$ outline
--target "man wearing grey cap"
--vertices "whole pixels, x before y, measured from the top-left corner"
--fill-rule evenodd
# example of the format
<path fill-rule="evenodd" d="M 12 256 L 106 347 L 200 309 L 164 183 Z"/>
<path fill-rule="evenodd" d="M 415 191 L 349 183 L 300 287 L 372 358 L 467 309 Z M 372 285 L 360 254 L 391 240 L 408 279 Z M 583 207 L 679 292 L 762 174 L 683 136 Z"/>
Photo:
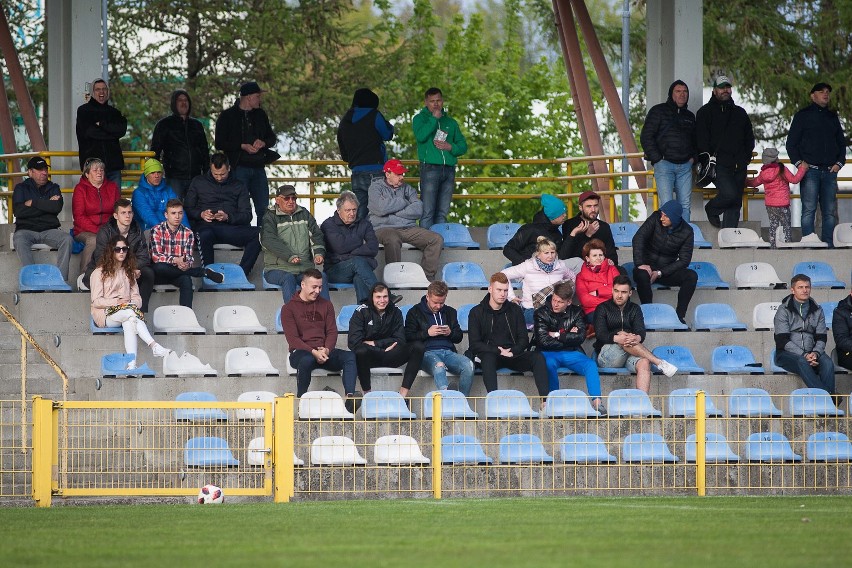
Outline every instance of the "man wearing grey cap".
<path fill-rule="evenodd" d="M 216 122 L 215 133 L 215 147 L 226 153 L 233 168 L 233 176 L 244 184 L 250 193 L 253 202 L 257 225 L 261 226 L 264 214 L 269 205 L 269 187 L 265 167 L 270 160 L 270 147 L 276 143 L 276 137 L 271 127 L 268 116 L 260 106 L 264 92 L 257 83 L 252 81 L 243 84 L 240 88 L 240 97 L 233 106 L 223 111 Z"/>
<path fill-rule="evenodd" d="M 36 244 L 45 244 L 58 250 L 57 265 L 64 280 L 68 280 L 69 263 L 72 250 L 73 240 L 69 232 L 61 230 L 58 215 L 63 207 L 63 199 L 58 184 L 49 181 L 48 165 L 44 158 L 36 156 L 29 160 L 27 167 L 28 178 L 15 186 L 13 193 L 13 210 L 15 217 L 15 230 L 13 238 L 16 252 L 23 266 L 34 264 L 31 247 Z"/>
<path fill-rule="evenodd" d="M 718 194 L 705 204 L 705 210 L 709 221 L 714 227 L 734 228 L 738 226 L 747 171 L 755 144 L 754 134 L 749 116 L 743 108 L 734 104 L 732 97 L 732 83 L 728 77 L 721 75 L 714 80 L 711 99 L 696 112 L 696 144 L 699 153 L 707 153 L 716 158 L 716 176 L 714 183 Z"/>
<path fill-rule="evenodd" d="M 833 232 L 837 222 L 837 174 L 845 163 L 846 141 L 837 113 L 828 108 L 832 88 L 828 83 L 821 82 L 814 85 L 810 94 L 812 104 L 796 113 L 790 127 L 786 144 L 786 149 L 793 164 L 798 166 L 803 162 L 808 163 L 808 170 L 801 182 L 800 188 L 802 207 L 801 227 L 803 237 L 814 233 L 816 208 L 819 203 L 822 219 L 822 229 L 821 240 L 833 248 Z"/>

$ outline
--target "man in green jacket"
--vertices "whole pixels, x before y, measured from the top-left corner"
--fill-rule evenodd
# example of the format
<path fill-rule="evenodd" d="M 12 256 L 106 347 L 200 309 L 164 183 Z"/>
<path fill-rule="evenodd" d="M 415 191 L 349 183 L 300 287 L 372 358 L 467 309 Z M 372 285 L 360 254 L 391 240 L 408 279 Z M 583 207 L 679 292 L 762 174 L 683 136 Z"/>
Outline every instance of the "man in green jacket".
<path fill-rule="evenodd" d="M 413 129 L 417 144 L 418 157 L 420 164 L 420 187 L 423 210 L 420 221 L 420 228 L 428 229 L 435 224 L 445 223 L 449 210 L 455 183 L 455 168 L 458 157 L 466 153 L 467 144 L 457 122 L 446 114 L 443 108 L 444 102 L 440 88 L 432 87 L 425 92 L 425 107 L 413 118 Z"/>

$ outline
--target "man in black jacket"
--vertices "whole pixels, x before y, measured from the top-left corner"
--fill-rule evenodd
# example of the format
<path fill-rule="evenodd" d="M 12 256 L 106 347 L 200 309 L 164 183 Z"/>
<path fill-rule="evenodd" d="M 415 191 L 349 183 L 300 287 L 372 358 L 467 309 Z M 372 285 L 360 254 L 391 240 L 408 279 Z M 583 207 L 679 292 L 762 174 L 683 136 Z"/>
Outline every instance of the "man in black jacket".
<path fill-rule="evenodd" d="M 837 222 L 837 174 L 845 163 L 846 139 L 837 113 L 828 108 L 832 88 L 829 84 L 820 82 L 813 86 L 810 95 L 812 104 L 796 113 L 790 126 L 786 146 L 791 161 L 798 167 L 803 161 L 810 165 L 800 185 L 802 207 L 801 220 L 802 235 L 806 236 L 814 233 L 816 207 L 819 203 L 822 219 L 822 240 L 833 248 L 833 232 Z"/>
<path fill-rule="evenodd" d="M 529 339 L 522 307 L 508 301 L 509 282 L 504 273 L 498 272 L 491 276 L 488 292 L 480 303 L 471 310 L 469 317 L 469 349 L 466 355 L 475 362 L 479 362 L 481 366 L 483 381 L 488 392 L 498 389 L 497 369 L 504 367 L 520 372 L 532 371 L 539 396 L 546 397 L 549 391 L 548 386 L 547 366 L 541 353 L 528 351 Z"/>
<path fill-rule="evenodd" d="M 275 145 L 276 138 L 266 113 L 260 106 L 263 92 L 256 82 L 247 82 L 240 87 L 240 96 L 236 103 L 222 112 L 217 120 L 215 130 L 215 147 L 226 153 L 234 169 L 233 176 L 244 184 L 248 191 L 254 204 L 257 227 L 261 226 L 265 210 L 269 207 L 270 193 L 265 167 L 268 161 L 270 147 Z"/>
<path fill-rule="evenodd" d="M 81 170 L 89 158 L 98 157 L 105 163 L 105 177 L 113 181 L 121 188 L 121 171 L 125 165 L 119 139 L 125 135 L 127 130 L 127 120 L 119 110 L 109 104 L 110 92 L 107 82 L 97 77 L 92 84 L 92 93 L 88 101 L 77 108 L 76 132 Z"/>
<path fill-rule="evenodd" d="M 189 94 L 184 89 L 177 89 L 171 95 L 170 106 L 172 114 L 161 119 L 155 126 L 151 141 L 151 150 L 162 163 L 165 169 L 166 184 L 171 187 L 179 198 L 183 199 L 191 181 L 195 176 L 203 174 L 209 168 L 209 147 L 205 128 L 199 120 L 191 116 L 192 106 Z"/>
<path fill-rule="evenodd" d="M 646 333 L 643 315 L 640 307 L 629 300 L 632 293 L 629 279 L 622 274 L 613 279 L 613 298 L 598 305 L 594 313 L 594 325 L 596 336 L 594 348 L 597 353 L 597 362 L 600 367 L 618 368 L 625 367 L 630 371 L 636 373 L 636 388 L 648 393 L 650 388 L 651 364 L 656 364 L 667 377 L 673 376 L 677 371 L 677 367 L 668 362 L 657 357 L 643 345 Z"/>
<path fill-rule="evenodd" d="M 672 200 L 662 205 L 660 210 L 651 214 L 640 227 L 633 239 L 633 257 L 635 265 L 633 273 L 641 303 L 644 304 L 653 302 L 652 284 L 656 282 L 669 286 L 680 286 L 676 311 L 680 321 L 684 324 L 688 307 L 695 290 L 698 277 L 696 272 L 688 268 L 691 261 L 694 245 L 694 236 L 692 227 L 681 218 L 682 209 L 679 202 Z"/>
<path fill-rule="evenodd" d="M 506 244 L 503 249 L 504 256 L 510 260 L 513 265 L 518 265 L 531 258 L 535 251 L 538 237 L 545 236 L 559 247 L 562 241 L 562 235 L 559 230 L 560 225 L 565 221 L 566 208 L 563 202 L 555 196 L 545 193 L 541 198 L 542 209 L 535 214 L 532 222 L 521 226 L 514 235 Z"/>
<path fill-rule="evenodd" d="M 355 192 L 343 191 L 337 200 L 335 213 L 323 222 L 320 227 L 324 237 L 326 248 L 325 269 L 329 281 L 336 283 L 353 283 L 355 288 L 356 301 L 360 303 L 365 302 L 368 298 L 370 288 L 377 282 L 374 270 L 377 266 L 378 241 L 369 218 L 361 218 L 356 215 L 361 206 Z M 402 298 L 392 298 L 396 304 Z"/>
<path fill-rule="evenodd" d="M 601 400 L 601 388 L 597 364 L 583 352 L 582 345 L 586 336 L 586 324 L 582 307 L 570 304 L 574 293 L 574 283 L 566 281 L 555 284 L 551 295 L 542 306 L 535 311 L 534 320 L 534 340 L 538 350 L 544 357 L 547 367 L 550 391 L 560 389 L 558 371 L 561 366 L 585 376 L 588 392 L 594 408 L 603 414 L 607 414 Z"/>
<path fill-rule="evenodd" d="M 693 186 L 692 167 L 696 153 L 695 140 L 695 115 L 688 109 L 689 91 L 687 86 L 682 80 L 676 80 L 669 88 L 667 100 L 652 107 L 647 116 L 641 132 L 640 139 L 646 158 L 653 166 L 659 203 L 665 203 L 676 197 L 683 207 L 683 219 L 690 222 L 690 209 Z"/>
<path fill-rule="evenodd" d="M 852 293 L 839 302 L 832 315 L 832 332 L 836 345 L 838 364 L 848 370 L 852 370 Z"/>
<path fill-rule="evenodd" d="M 599 239 L 605 244 L 605 256 L 612 260 L 614 264 L 618 266 L 618 256 L 610 225 L 599 218 L 600 206 L 600 196 L 593 191 L 586 191 L 579 196 L 578 203 L 580 210 L 576 216 L 565 221 L 562 226 L 562 244 L 558 248 L 558 255 L 562 260 L 576 257 L 583 258 L 582 249 L 591 239 Z"/>
<path fill-rule="evenodd" d="M 755 144 L 753 131 L 749 116 L 743 108 L 734 104 L 731 95 L 731 81 L 725 76 L 719 76 L 714 81 L 711 99 L 698 110 L 696 117 L 696 138 L 697 152 L 716 156 L 716 177 L 714 183 L 718 194 L 704 205 L 709 222 L 715 227 L 734 228 L 738 225 L 747 170 Z"/>

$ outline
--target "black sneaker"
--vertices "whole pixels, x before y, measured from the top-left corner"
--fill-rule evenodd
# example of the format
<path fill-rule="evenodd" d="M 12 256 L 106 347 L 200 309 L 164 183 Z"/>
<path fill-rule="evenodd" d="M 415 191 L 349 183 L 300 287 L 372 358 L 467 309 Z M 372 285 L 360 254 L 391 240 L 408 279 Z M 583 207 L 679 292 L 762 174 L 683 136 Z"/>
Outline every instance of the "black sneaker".
<path fill-rule="evenodd" d="M 347 410 L 353 414 L 355 414 L 360 407 L 361 403 L 361 399 L 357 398 L 353 395 L 347 395 L 344 401 L 345 406 Z"/>
<path fill-rule="evenodd" d="M 713 227 L 717 228 L 721 228 L 721 223 L 720 216 L 718 215 L 712 215 L 708 213 L 707 214 L 708 221 Z M 706 208 L 705 211 L 706 213 Z"/>
<path fill-rule="evenodd" d="M 205 268 L 204 276 L 215 283 L 220 284 L 224 281 L 224 274 L 215 271 L 209 268 Z"/>
<path fill-rule="evenodd" d="M 390 297 L 391 302 L 395 305 L 396 305 L 400 304 L 403 300 L 404 299 L 402 295 L 396 294 L 391 294 Z"/>

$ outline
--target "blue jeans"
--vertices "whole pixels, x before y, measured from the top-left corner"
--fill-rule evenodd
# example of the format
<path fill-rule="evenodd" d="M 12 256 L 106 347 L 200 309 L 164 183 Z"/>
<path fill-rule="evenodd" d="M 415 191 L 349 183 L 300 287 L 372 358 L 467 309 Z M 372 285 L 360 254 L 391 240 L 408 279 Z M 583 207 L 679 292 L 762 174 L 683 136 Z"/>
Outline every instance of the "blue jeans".
<path fill-rule="evenodd" d="M 358 204 L 357 219 L 368 218 L 369 213 L 368 206 L 368 190 L 374 178 L 382 178 L 383 174 L 381 170 L 376 171 L 360 171 L 351 173 L 351 188 L 358 200 Z"/>
<path fill-rule="evenodd" d="M 601 387 L 597 364 L 583 353 L 579 351 L 542 351 L 547 367 L 550 392 L 559 388 L 558 368 L 564 367 L 585 377 L 589 397 L 594 398 L 601 398 Z"/>
<path fill-rule="evenodd" d="M 370 290 L 373 285 L 377 282 L 377 278 L 372 267 L 367 259 L 363 257 L 356 256 L 344 261 L 326 267 L 324 275 L 332 282 L 337 283 L 353 283 L 355 288 L 356 298 L 356 302 L 360 302 L 369 298 Z"/>
<path fill-rule="evenodd" d="M 829 247 L 833 247 L 833 232 L 837 222 L 837 173 L 809 168 L 800 184 L 801 201 L 802 205 L 801 227 L 802 235 L 804 236 L 814 233 L 815 217 L 817 205 L 819 203 L 822 219 L 822 233 L 821 240 L 828 243 Z"/>
<path fill-rule="evenodd" d="M 297 397 L 303 396 L 308 390 L 311 380 L 311 374 L 314 369 L 320 368 L 335 372 L 342 372 L 342 378 L 345 394 L 350 395 L 355 393 L 357 371 L 355 354 L 351 352 L 336 348 L 331 351 L 328 361 L 323 364 L 318 363 L 310 351 L 297 349 L 290 352 L 289 359 L 291 366 L 297 371 Z"/>
<path fill-rule="evenodd" d="M 183 200 L 191 182 L 191 179 L 170 178 L 166 178 L 166 183 L 175 193 L 179 199 Z"/>
<path fill-rule="evenodd" d="M 474 364 L 470 359 L 463 355 L 447 349 L 438 349 L 424 351 L 421 369 L 425 372 L 433 376 L 436 387 L 440 390 L 448 389 L 449 384 L 446 371 L 459 375 L 459 389 L 465 396 L 469 396 L 474 374 Z M 438 363 L 443 363 L 443 366 L 438 366 Z"/>
<path fill-rule="evenodd" d="M 105 172 L 105 179 L 108 179 L 114 182 L 118 187 L 120 192 L 121 190 L 122 174 L 122 170 L 114 170 Z"/>
<path fill-rule="evenodd" d="M 445 223 L 448 215 L 455 185 L 455 167 L 451 166 L 428 164 L 420 162 L 420 180 L 421 200 L 423 204 L 420 222 L 420 227 L 428 229 L 435 224 Z"/>
<path fill-rule="evenodd" d="M 603 345 L 597 359 L 598 366 L 602 368 L 617 368 L 626 367 L 631 373 L 636 373 L 636 365 L 642 358 L 627 353 L 619 344 L 612 343 Z"/>
<path fill-rule="evenodd" d="M 278 269 L 264 270 L 264 278 L 271 284 L 281 286 L 284 304 L 289 302 L 300 286 L 302 275 L 301 273 L 291 273 Z M 319 295 L 323 298 L 330 301 L 327 276 L 323 271 L 322 288 Z"/>
<path fill-rule="evenodd" d="M 268 180 L 265 168 L 262 167 L 258 168 L 239 166 L 233 170 L 234 177 L 243 183 L 249 192 L 253 203 L 256 216 L 256 226 L 261 227 L 264 214 L 270 203 L 270 194 Z"/>
<path fill-rule="evenodd" d="M 660 160 L 654 166 L 654 173 L 660 206 L 671 200 L 675 194 L 683 209 L 683 220 L 690 222 L 691 200 L 693 186 L 692 163 L 688 162 L 681 164 L 677 164 L 664 160 Z"/>
<path fill-rule="evenodd" d="M 789 372 L 797 375 L 802 378 L 808 388 L 819 388 L 825 390 L 831 394 L 835 394 L 835 367 L 830 357 L 824 353 L 819 354 L 818 363 L 818 367 L 812 367 L 803 356 L 784 351 L 776 351 L 776 364 Z"/>

